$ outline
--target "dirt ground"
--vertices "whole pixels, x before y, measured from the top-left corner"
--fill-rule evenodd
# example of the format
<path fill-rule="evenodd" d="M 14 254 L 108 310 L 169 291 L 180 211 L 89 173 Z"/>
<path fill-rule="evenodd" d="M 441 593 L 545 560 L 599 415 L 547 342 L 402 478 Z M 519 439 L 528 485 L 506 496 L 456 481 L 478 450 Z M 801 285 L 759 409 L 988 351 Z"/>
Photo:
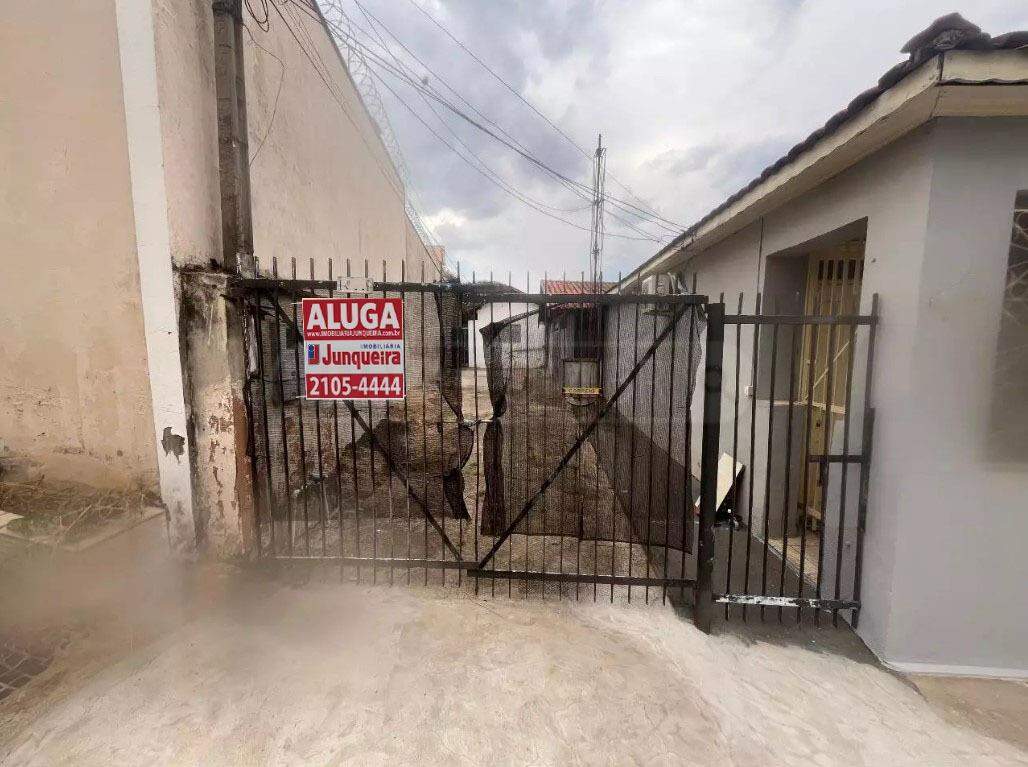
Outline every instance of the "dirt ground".
<path fill-rule="evenodd" d="M 648 605 L 640 588 L 629 605 L 623 589 L 594 601 L 590 586 L 573 602 L 573 586 L 544 590 L 541 585 L 501 580 L 457 586 L 458 571 L 380 570 L 365 567 L 358 584 L 350 567 L 341 583 L 339 566 L 288 565 L 276 569 L 171 562 L 155 548 L 135 547 L 86 567 L 56 567 L 50 560 L 0 569 L 0 636 L 7 627 L 46 643 L 54 658 L 47 669 L 0 702 L 0 765 L 499 764 L 910 765 L 1028 765 L 1028 683 L 898 676 L 881 667 L 849 629 L 717 621 L 713 635 L 704 635 L 653 591 Z M 379 518 L 360 534 L 362 553 L 394 543 L 428 559 L 443 556 L 441 543 L 423 529 Z M 558 537 L 517 536 L 497 557 L 497 568 L 523 569 L 526 561 L 570 566 L 572 552 Z M 574 549 L 575 567 L 602 572 L 609 555 L 647 567 L 639 552 L 601 546 Z M 449 518 L 445 524 L 451 539 L 469 545 L 467 526 Z"/>
<path fill-rule="evenodd" d="M 1028 715 L 1028 687 L 1014 683 L 932 680 L 928 694 L 876 665 L 849 631 L 823 628 L 814 633 L 733 626 L 706 637 L 669 607 L 468 596 L 463 590 L 338 584 L 336 571 L 283 571 L 274 579 L 253 570 L 168 564 L 141 578 L 96 576 L 49 669 L 0 704 L 0 763 L 7 765 L 482 764 L 730 764 L 1028 765 L 1023 723 Z"/>

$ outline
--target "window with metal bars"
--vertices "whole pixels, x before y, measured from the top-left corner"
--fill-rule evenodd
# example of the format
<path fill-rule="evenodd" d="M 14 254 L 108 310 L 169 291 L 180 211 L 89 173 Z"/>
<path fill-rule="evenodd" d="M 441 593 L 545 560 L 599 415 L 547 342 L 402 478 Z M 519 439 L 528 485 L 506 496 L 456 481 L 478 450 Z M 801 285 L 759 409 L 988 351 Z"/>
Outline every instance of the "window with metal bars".
<path fill-rule="evenodd" d="M 1021 190 L 1016 195 L 1012 219 L 1012 229 L 1003 289 L 1000 324 L 993 371 L 991 414 L 987 439 L 987 453 L 994 460 L 1028 462 L 1028 190 Z"/>

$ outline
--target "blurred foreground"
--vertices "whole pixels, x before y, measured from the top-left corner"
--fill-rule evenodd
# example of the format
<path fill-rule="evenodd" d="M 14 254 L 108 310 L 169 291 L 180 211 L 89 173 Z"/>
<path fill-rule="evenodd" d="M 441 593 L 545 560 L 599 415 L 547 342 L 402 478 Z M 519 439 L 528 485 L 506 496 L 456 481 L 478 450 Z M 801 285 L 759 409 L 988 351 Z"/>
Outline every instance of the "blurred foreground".
<path fill-rule="evenodd" d="M 47 668 L 0 703 L 0 763 L 23 765 L 530 763 L 805 764 L 1023 764 L 1028 762 L 1028 686 L 1007 682 L 927 680 L 924 692 L 877 666 L 849 631 L 824 628 L 804 633 L 728 624 L 706 637 L 669 607 L 511 599 L 438 589 L 339 584 L 337 571 L 282 571 L 276 579 L 249 568 L 171 563 L 156 544 L 138 540 L 103 561 L 71 563 L 54 557 L 26 557 L 4 565 L 0 633 L 48 650 L 54 658 Z"/>

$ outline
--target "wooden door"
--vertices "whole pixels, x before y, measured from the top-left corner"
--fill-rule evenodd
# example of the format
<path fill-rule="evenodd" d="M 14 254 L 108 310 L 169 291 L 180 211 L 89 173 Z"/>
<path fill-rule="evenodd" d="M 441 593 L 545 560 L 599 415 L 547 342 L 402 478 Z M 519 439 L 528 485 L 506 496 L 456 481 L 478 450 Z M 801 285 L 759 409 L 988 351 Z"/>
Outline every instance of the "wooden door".
<path fill-rule="evenodd" d="M 810 455 L 830 454 L 833 430 L 842 422 L 846 411 L 846 393 L 848 389 L 850 347 L 854 338 L 854 327 L 838 325 L 806 325 L 803 338 L 803 353 L 800 367 L 801 401 L 810 405 L 809 439 Z M 863 272 L 864 240 L 853 240 L 828 249 L 810 253 L 805 300 L 806 315 L 833 316 L 859 313 L 860 291 Z M 808 525 L 814 529 L 820 525 L 824 500 L 824 471 L 819 464 L 811 463 L 808 468 L 805 498 L 801 497 L 799 502 Z"/>

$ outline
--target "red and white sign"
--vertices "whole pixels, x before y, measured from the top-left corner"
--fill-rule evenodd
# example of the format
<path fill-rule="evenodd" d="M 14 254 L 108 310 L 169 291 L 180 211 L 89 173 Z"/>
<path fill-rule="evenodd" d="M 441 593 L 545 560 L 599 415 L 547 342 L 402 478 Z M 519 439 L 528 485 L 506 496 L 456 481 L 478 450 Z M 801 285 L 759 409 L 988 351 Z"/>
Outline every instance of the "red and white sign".
<path fill-rule="evenodd" d="M 303 333 L 305 346 L 305 395 L 308 400 L 402 400 L 405 396 L 404 349 L 404 319 L 402 298 L 302 298 Z"/>

